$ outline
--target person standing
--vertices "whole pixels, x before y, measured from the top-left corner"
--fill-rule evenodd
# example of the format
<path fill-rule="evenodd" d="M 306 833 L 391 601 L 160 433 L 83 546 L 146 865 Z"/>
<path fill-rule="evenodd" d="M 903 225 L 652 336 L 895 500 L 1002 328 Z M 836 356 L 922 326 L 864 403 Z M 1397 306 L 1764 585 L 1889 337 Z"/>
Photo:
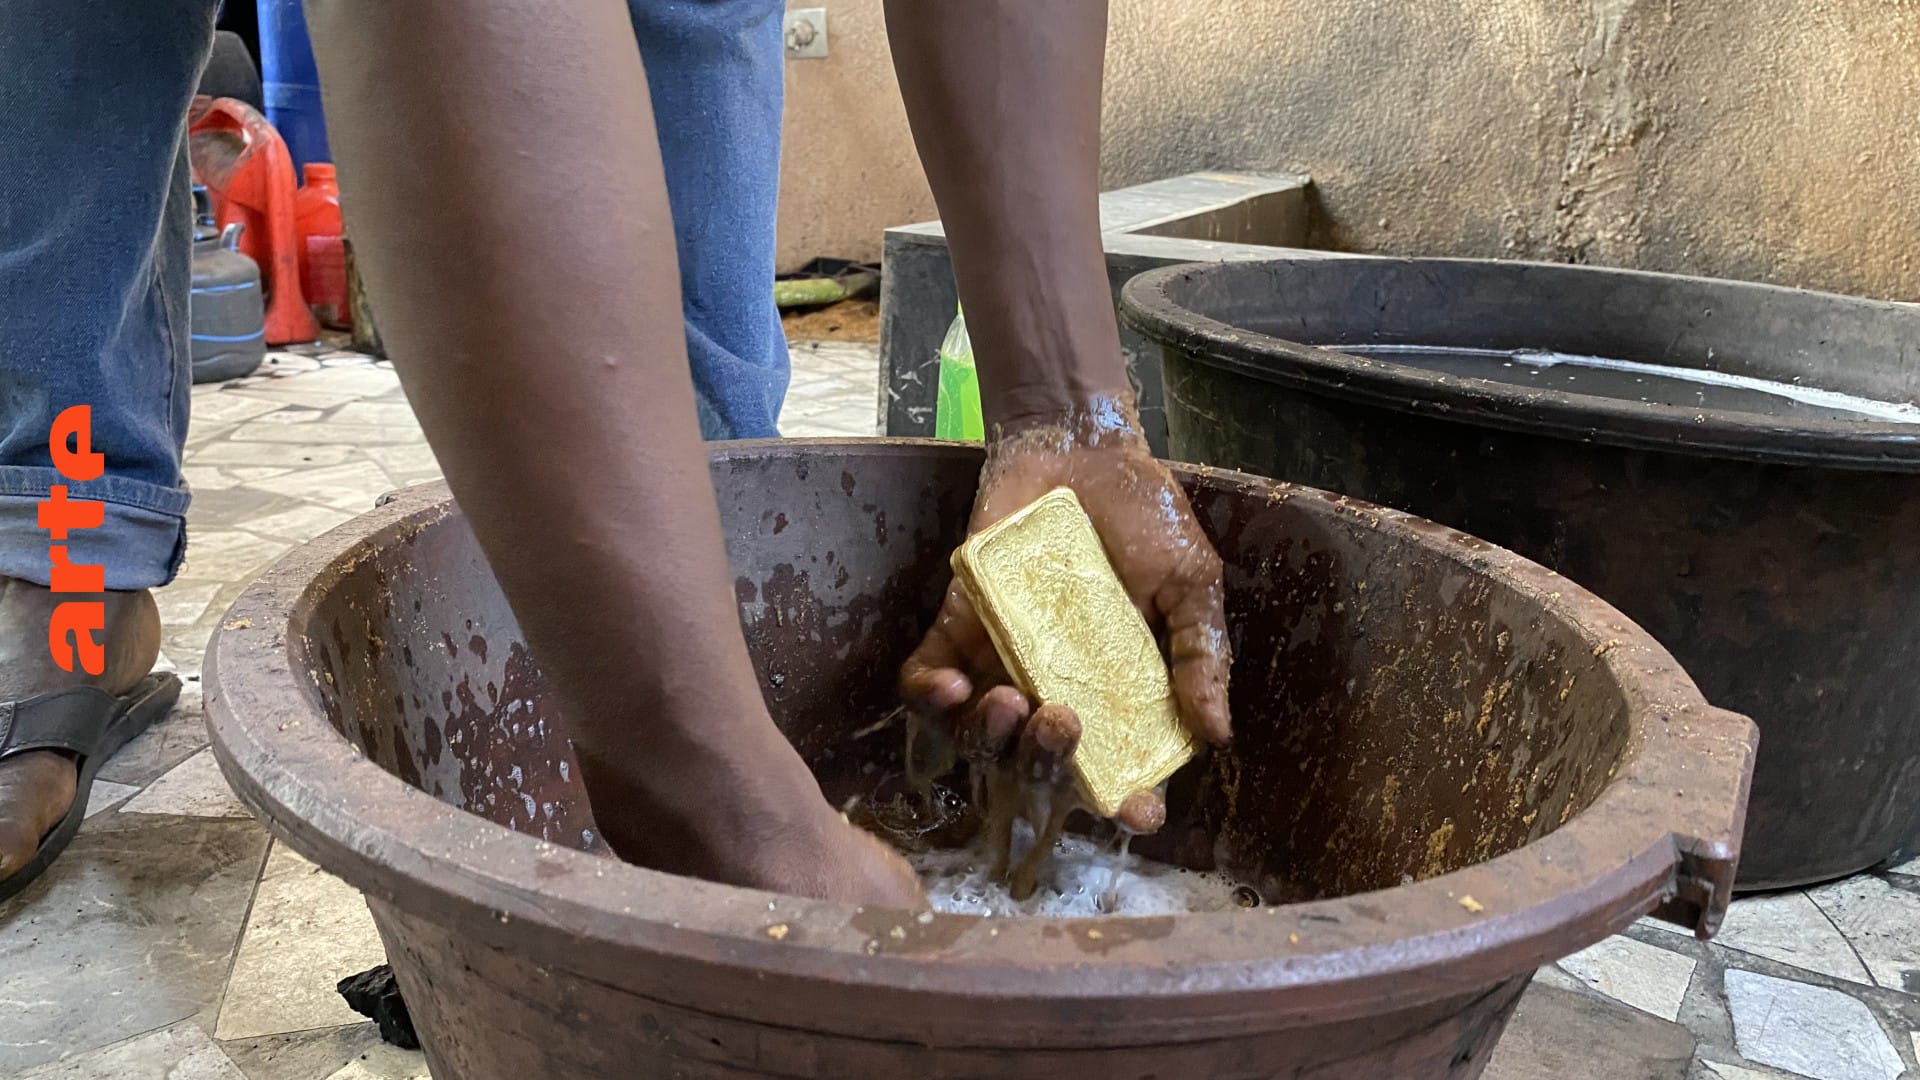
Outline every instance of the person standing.
<path fill-rule="evenodd" d="M 556 693 L 601 833 L 619 855 L 659 869 L 798 894 L 873 904 L 917 904 L 920 892 L 904 862 L 835 812 L 766 713 L 737 620 L 701 439 L 774 435 L 787 377 L 785 347 L 771 297 L 782 58 L 778 0 L 453 0 L 433 4 L 307 0 L 346 208 L 393 362 L 446 476 Z M 890 0 L 887 25 L 909 114 L 948 232 L 981 368 L 983 410 L 993 434 L 972 525 L 980 528 L 1055 485 L 1073 486 L 1106 540 L 1124 584 L 1168 643 L 1183 718 L 1212 742 L 1228 736 L 1220 562 L 1165 468 L 1151 457 L 1134 414 L 1099 241 L 1097 171 L 1105 0 Z M 978 748 L 1064 761 L 1078 732 L 1071 716 L 1042 723 L 999 666 L 983 628 L 956 591 L 902 673 L 902 695 Z M 72 809 L 74 776 L 132 718 L 119 682 L 97 679 L 104 718 L 75 728 L 64 750 L 0 749 L 0 898 L 43 863 Z M 179 560 L 185 390 L 175 336 L 138 355 L 102 346 L 100 360 L 169 388 L 163 423 L 156 394 L 137 395 L 125 410 L 161 433 L 145 463 L 167 492 L 169 550 L 120 538 L 151 562 L 141 573 L 111 576 L 124 676 L 146 678 L 147 588 L 164 583 Z M 95 312 L 144 287 L 159 315 L 169 315 L 171 201 L 183 187 L 183 89 L 142 117 L 172 137 L 143 136 L 152 197 L 126 223 L 156 238 L 149 248 L 111 252 L 134 285 L 72 297 Z M 122 3 L 143 16 L 121 30 L 131 89 L 190 88 L 211 31 L 211 2 Z M 59 362 L 29 369 L 50 409 L 96 389 Z M 19 711 L 41 710 L 59 679 L 29 665 L 4 689 Z M 0 589 L 0 634 L 22 658 L 46 638 L 29 604 L 12 623 Z M 64 256 L 42 250 L 0 270 L 8 284 L 64 272 Z M 45 538 L 21 532 L 16 593 L 29 595 Z M 44 441 L 43 416 L 11 404 L 15 431 Z M 110 482 L 140 463 L 118 445 L 106 455 Z M 102 174 L 90 198 L 110 200 L 118 181 Z M 8 162 L 37 148 L 0 150 Z"/>

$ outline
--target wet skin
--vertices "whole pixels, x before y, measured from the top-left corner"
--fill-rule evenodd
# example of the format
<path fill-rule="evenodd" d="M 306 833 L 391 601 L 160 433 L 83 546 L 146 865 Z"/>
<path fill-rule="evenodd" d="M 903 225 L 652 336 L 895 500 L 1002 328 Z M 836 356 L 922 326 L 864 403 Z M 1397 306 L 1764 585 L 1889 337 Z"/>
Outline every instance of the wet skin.
<path fill-rule="evenodd" d="M 1102 399 L 1051 420 L 1020 422 L 1000 433 L 990 450 L 969 528 L 974 532 L 1014 512 L 1056 486 L 1073 487 L 1085 507 L 1129 596 L 1166 643 L 1180 716 L 1203 741 L 1219 744 L 1230 736 L 1226 692 L 1230 658 L 1225 631 L 1221 561 L 1194 519 L 1184 494 L 1163 465 L 1151 456 L 1128 399 Z M 936 622 L 901 671 L 901 693 L 910 705 L 945 724 L 958 754 L 986 777 L 988 836 L 1016 900 L 1031 895 L 1042 863 L 1072 810 L 1082 806 L 1068 762 L 1080 735 L 1079 719 L 1063 704 L 1036 708 L 1011 682 L 983 625 L 957 586 L 950 588 Z M 1157 792 L 1139 792 L 1125 803 L 1115 821 L 1126 831 L 1149 834 L 1163 823 L 1166 809 Z M 1014 819 L 1026 818 L 1038 839 L 1018 865 L 1006 865 Z"/>

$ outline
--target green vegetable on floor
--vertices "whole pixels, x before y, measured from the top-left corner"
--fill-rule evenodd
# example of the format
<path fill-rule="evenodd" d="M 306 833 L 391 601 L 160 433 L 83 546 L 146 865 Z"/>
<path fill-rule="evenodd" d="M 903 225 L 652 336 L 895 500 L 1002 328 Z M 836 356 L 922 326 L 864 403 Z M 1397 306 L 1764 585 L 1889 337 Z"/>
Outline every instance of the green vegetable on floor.
<path fill-rule="evenodd" d="M 781 309 L 822 305 L 846 299 L 851 293 L 848 283 L 838 278 L 782 279 L 774 281 L 774 294 L 776 306 Z"/>

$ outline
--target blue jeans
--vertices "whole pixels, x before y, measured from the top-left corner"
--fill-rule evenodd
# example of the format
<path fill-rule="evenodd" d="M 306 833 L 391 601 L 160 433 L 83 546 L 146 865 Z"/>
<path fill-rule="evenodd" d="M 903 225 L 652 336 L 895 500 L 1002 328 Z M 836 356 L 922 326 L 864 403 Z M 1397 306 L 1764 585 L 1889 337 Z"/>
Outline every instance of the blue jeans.
<path fill-rule="evenodd" d="M 688 354 L 703 432 L 708 439 L 773 437 L 789 380 L 788 348 L 772 296 L 784 64 L 782 0 L 627 0 L 647 75 L 675 226 Z"/>
<path fill-rule="evenodd" d="M 8 0 L 0 5 L 0 233 L 0 575 L 49 583 L 48 535 L 37 527 L 37 502 L 64 479 L 53 468 L 46 443 L 53 418 L 70 405 L 90 405 L 93 448 L 107 455 L 106 476 L 69 486 L 69 497 L 101 500 L 107 508 L 103 527 L 70 533 L 72 562 L 104 565 L 109 589 L 151 588 L 172 580 L 185 549 L 184 516 L 190 495 L 179 471 L 190 406 L 188 298 L 191 242 L 190 184 L 185 153 L 185 115 L 210 47 L 217 0 Z M 703 433 L 707 438 L 772 437 L 788 381 L 787 350 L 771 295 L 783 71 L 780 0 L 630 0 L 633 25 L 648 74 L 675 226 L 689 355 Z"/>

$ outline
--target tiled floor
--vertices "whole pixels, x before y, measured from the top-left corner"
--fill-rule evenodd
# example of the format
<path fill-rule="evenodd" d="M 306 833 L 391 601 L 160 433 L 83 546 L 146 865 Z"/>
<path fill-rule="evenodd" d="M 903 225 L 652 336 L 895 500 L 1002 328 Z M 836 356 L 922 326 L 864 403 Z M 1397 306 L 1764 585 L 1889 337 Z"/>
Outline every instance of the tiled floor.
<path fill-rule="evenodd" d="M 165 628 L 163 665 L 179 669 L 187 687 L 176 711 L 106 764 L 90 795 L 88 820 L 78 840 L 39 884 L 0 909 L 0 1075 L 95 1080 L 250 1078 L 256 1080 L 358 1079 L 426 1076 L 422 1056 L 389 1048 L 335 994 L 335 981 L 383 961 L 367 909 L 355 892 L 270 839 L 227 789 L 207 745 L 200 706 L 199 665 L 209 634 L 245 583 L 289 548 L 372 507 L 383 492 L 440 476 L 389 366 L 351 353 L 277 353 L 254 378 L 196 388 L 185 472 L 194 491 L 189 551 L 181 577 L 157 595 Z M 786 433 L 797 436 L 874 435 L 879 386 L 877 351 L 872 345 L 796 344 Z"/>
<path fill-rule="evenodd" d="M 39 885 L 0 909 L 0 1076 L 94 1080 L 364 1079 L 426 1076 L 421 1055 L 386 1047 L 334 994 L 335 981 L 381 961 L 381 945 L 356 893 L 271 840 L 229 793 L 207 748 L 199 702 L 198 665 L 209 634 L 245 582 L 290 547 L 367 509 L 385 491 L 439 475 L 389 367 L 351 354 L 276 354 L 258 377 L 196 390 L 186 473 L 195 491 L 190 548 L 182 578 L 160 594 L 167 660 L 187 681 L 179 709 L 108 764 L 91 793 L 88 822 L 71 849 Z M 1914 1070 L 1920 1025 L 1920 862 L 1818 888 L 1737 901 L 1722 937 L 1708 945 L 1649 922 L 1540 972 L 1487 1072 L 1499 1080 L 1604 1078 L 1889 1080 Z M 788 436 L 874 435 L 879 387 L 876 349 L 865 344 L 798 344 L 785 426 Z"/>

